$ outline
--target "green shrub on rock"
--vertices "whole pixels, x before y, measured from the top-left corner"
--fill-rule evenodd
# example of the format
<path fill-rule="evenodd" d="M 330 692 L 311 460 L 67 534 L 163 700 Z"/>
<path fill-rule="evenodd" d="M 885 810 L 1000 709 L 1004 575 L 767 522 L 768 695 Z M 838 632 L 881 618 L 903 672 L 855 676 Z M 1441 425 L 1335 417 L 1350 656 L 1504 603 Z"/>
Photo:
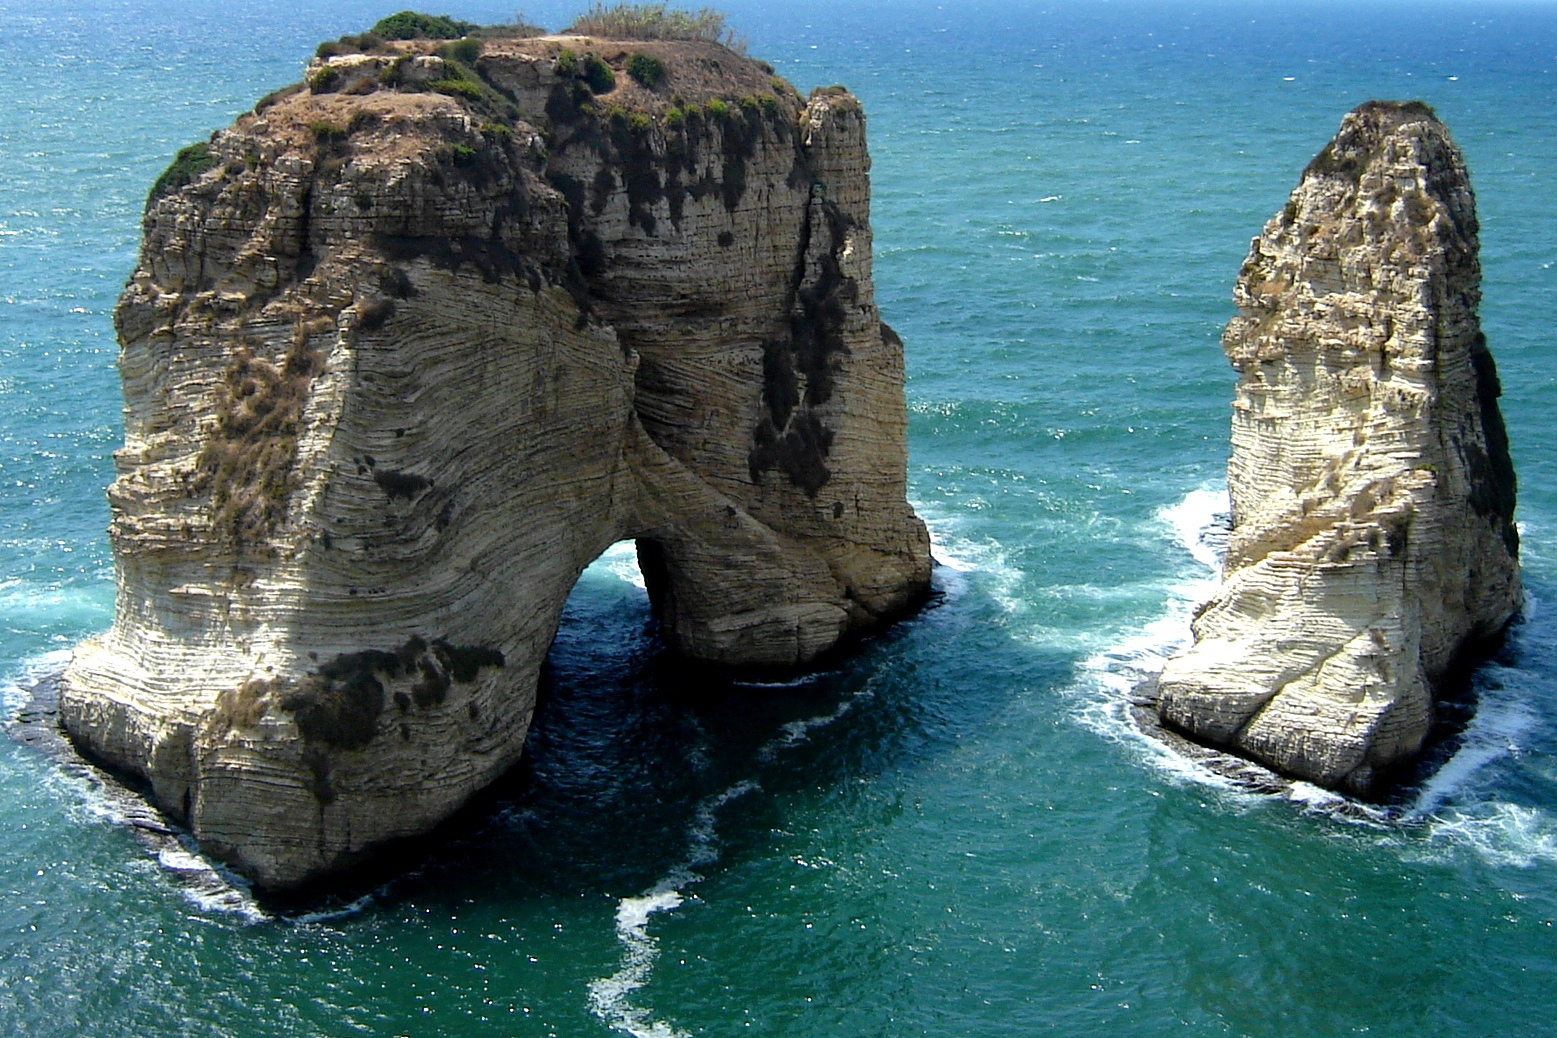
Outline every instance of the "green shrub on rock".
<path fill-rule="evenodd" d="M 666 71 L 664 64 L 658 59 L 646 54 L 636 53 L 629 57 L 626 67 L 628 75 L 635 81 L 646 88 L 653 89 L 663 81 Z"/>
<path fill-rule="evenodd" d="M 204 173 L 216 165 L 218 159 L 211 154 L 208 142 L 198 142 L 182 149 L 177 153 L 173 161 L 155 181 L 148 195 L 146 206 L 147 210 L 161 197 L 193 182 Z"/>
<path fill-rule="evenodd" d="M 340 70 L 330 65 L 326 65 L 319 68 L 308 77 L 307 82 L 308 89 L 313 93 L 326 93 L 335 91 L 340 79 Z"/>
<path fill-rule="evenodd" d="M 594 93 L 599 94 L 607 93 L 614 89 L 616 84 L 614 71 L 604 61 L 593 55 L 589 55 L 584 58 L 582 65 L 582 77 Z"/>
<path fill-rule="evenodd" d="M 458 39 L 479 28 L 476 24 L 453 19 L 447 15 L 431 15 L 414 11 L 406 10 L 384 18 L 375 24 L 370 31 L 373 35 L 390 40 L 429 39 Z"/>
<path fill-rule="evenodd" d="M 481 39 L 473 37 L 467 37 L 442 46 L 439 51 L 441 56 L 455 60 L 467 66 L 474 65 L 482 52 L 483 44 Z"/>

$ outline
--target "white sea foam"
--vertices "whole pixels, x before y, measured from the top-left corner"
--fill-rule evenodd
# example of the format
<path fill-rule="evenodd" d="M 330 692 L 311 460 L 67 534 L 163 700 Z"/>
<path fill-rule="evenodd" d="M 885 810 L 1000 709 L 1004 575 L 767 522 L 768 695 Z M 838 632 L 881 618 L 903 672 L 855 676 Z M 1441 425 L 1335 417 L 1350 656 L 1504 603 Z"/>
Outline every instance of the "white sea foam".
<path fill-rule="evenodd" d="M 1481 771 L 1496 761 L 1520 753 L 1522 741 L 1536 726 L 1537 716 L 1527 704 L 1509 695 L 1505 686 L 1499 689 L 1483 688 L 1478 697 L 1475 714 L 1461 737 L 1460 748 L 1424 784 L 1406 816 L 1410 819 L 1427 817 L 1470 790 Z"/>
<path fill-rule="evenodd" d="M 1214 591 L 1226 538 L 1228 503 L 1225 491 L 1204 488 L 1189 492 L 1182 500 L 1159 510 L 1154 518 L 1159 535 L 1183 550 L 1188 557 L 1173 581 L 1165 588 L 1169 597 L 1163 612 L 1136 628 L 1125 632 L 1110 646 L 1080 661 L 1077 687 L 1081 700 L 1076 716 L 1085 727 L 1110 740 L 1134 745 L 1152 766 L 1180 780 L 1198 781 L 1222 788 L 1231 787 L 1226 778 L 1184 757 L 1141 732 L 1131 716 L 1130 695 L 1142 682 L 1156 675 L 1172 654 L 1189 642 L 1189 624 L 1194 608 Z"/>
<path fill-rule="evenodd" d="M 639 566 L 635 542 L 625 541 L 612 546 L 601 558 L 606 564 L 609 571 L 619 579 L 640 589 L 646 589 L 645 579 Z"/>
<path fill-rule="evenodd" d="M 1014 614 L 1025 606 L 1021 591 L 1022 573 L 1009 559 L 1005 549 L 993 540 L 974 541 L 961 535 L 957 518 L 927 515 L 925 507 L 916 505 L 916 509 L 924 519 L 930 535 L 932 555 L 938 565 L 935 580 L 937 589 L 949 601 L 960 599 L 973 585 L 973 574 L 979 574 L 979 586 L 1005 613 Z"/>
<path fill-rule="evenodd" d="M 655 913 L 672 911 L 683 903 L 684 897 L 674 889 L 621 900 L 616 911 L 616 934 L 623 947 L 622 966 L 609 977 L 593 980 L 587 985 L 591 1009 L 602 1022 L 636 1038 L 684 1038 L 687 1033 L 653 1017 L 650 1011 L 634 1005 L 630 996 L 647 983 L 658 955 L 658 940 L 647 932 L 649 920 Z"/>
<path fill-rule="evenodd" d="M 816 684 L 829 672 L 826 671 L 815 671 L 784 678 L 763 679 L 750 677 L 733 677 L 729 680 L 732 685 L 744 688 L 772 690 L 800 688 Z"/>
<path fill-rule="evenodd" d="M 169 836 L 157 851 L 156 856 L 159 867 L 177 880 L 180 893 L 204 913 L 231 915 L 249 923 L 267 922 L 272 917 L 255 901 L 250 887 L 197 852 L 189 849 Z"/>
<path fill-rule="evenodd" d="M 1508 801 L 1498 781 L 1509 769 L 1522 767 L 1531 756 L 1532 745 L 1551 736 L 1535 704 L 1553 699 L 1553 676 L 1543 663 L 1557 657 L 1557 634 L 1543 618 L 1540 601 L 1527 594 L 1523 610 L 1523 621 L 1509 632 L 1508 656 L 1519 662 L 1512 666 L 1495 663 L 1486 665 L 1478 672 L 1476 711 L 1461 736 L 1458 750 L 1423 786 L 1403 817 L 1408 824 L 1420 824 L 1427 838 L 1415 847 L 1419 853 L 1433 855 L 1452 850 L 1466 850 L 1492 865 L 1519 867 L 1557 863 L 1557 818 L 1542 808 Z"/>
<path fill-rule="evenodd" d="M 69 648 L 50 651 L 20 662 L 13 671 L 0 679 L 0 710 L 3 710 L 5 719 L 9 721 L 26 701 L 29 694 L 28 689 L 44 677 L 60 673 L 70 661 L 73 650 Z"/>
<path fill-rule="evenodd" d="M 1189 492 L 1180 502 L 1163 508 L 1157 514 L 1158 520 L 1167 524 L 1176 542 L 1189 552 L 1193 558 L 1212 573 L 1219 568 L 1226 547 L 1230 504 L 1226 490 L 1203 488 Z"/>
<path fill-rule="evenodd" d="M 1540 808 L 1493 799 L 1487 799 L 1460 807 L 1447 808 L 1434 816 L 1428 825 L 1427 840 L 1406 849 L 1406 856 L 1436 860 L 1442 858 L 1446 850 L 1462 848 L 1490 865 L 1523 868 L 1557 865 L 1557 818 Z"/>
<path fill-rule="evenodd" d="M 377 902 L 383 889 L 365 894 L 346 904 L 337 907 L 296 914 L 286 918 L 288 922 L 299 925 L 314 925 L 333 922 L 360 914 Z"/>
<path fill-rule="evenodd" d="M 253 923 L 272 918 L 256 903 L 249 885 L 184 842 L 156 808 L 139 795 L 82 761 L 52 771 L 46 782 L 60 784 L 61 802 L 72 804 L 78 817 L 131 830 L 163 873 L 173 879 L 180 893 L 204 913 L 228 915 Z M 69 662 L 73 649 L 50 651 L 21 662 L 11 678 L 0 684 L 0 706 L 8 723 L 30 696 L 28 689 L 36 682 L 59 674 Z"/>
<path fill-rule="evenodd" d="M 54 780 L 65 784 L 69 790 L 60 799 L 73 803 L 81 818 L 129 830 L 180 894 L 203 914 L 230 916 L 246 923 L 261 923 L 273 918 L 255 900 L 250 884 L 190 846 L 156 809 L 139 795 L 84 764 L 77 768 L 54 772 Z"/>
<path fill-rule="evenodd" d="M 637 559 L 636 542 L 631 540 L 615 542 L 609 547 L 586 568 L 587 573 L 598 578 L 614 579 L 633 586 L 641 590 L 646 589 L 646 584 Z"/>
<path fill-rule="evenodd" d="M 784 750 L 806 741 L 812 731 L 834 723 L 852 710 L 857 702 L 872 695 L 867 687 L 846 698 L 832 711 L 824 715 L 788 722 L 780 728 L 780 733 L 757 750 L 757 759 L 764 762 L 770 761 Z"/>
<path fill-rule="evenodd" d="M 653 915 L 676 910 L 686 901 L 685 889 L 703 878 L 693 869 L 718 861 L 716 811 L 728 801 L 758 788 L 754 782 L 741 782 L 698 804 L 688 838 L 689 847 L 686 857 L 641 895 L 620 899 L 615 915 L 615 932 L 622 949 L 619 968 L 610 976 L 590 981 L 587 988 L 590 1008 L 603 1023 L 634 1038 L 683 1038 L 686 1033 L 654 1017 L 652 1011 L 636 1004 L 632 996 L 648 982 L 659 954 L 658 940 L 647 929 Z"/>
<path fill-rule="evenodd" d="M 1487 663 L 1478 674 L 1476 710 L 1452 756 L 1425 782 L 1405 809 L 1366 804 L 1305 782 L 1284 783 L 1281 796 L 1301 808 L 1339 821 L 1390 832 L 1390 841 L 1408 855 L 1432 858 L 1466 850 L 1492 865 L 1523 867 L 1557 862 L 1557 818 L 1540 808 L 1511 803 L 1495 794 L 1498 768 L 1521 757 L 1542 726 L 1540 715 L 1531 704 L 1551 698 L 1552 677 L 1530 663 L 1509 666 Z M 1158 513 L 1165 538 L 1184 549 L 1193 559 L 1167 589 L 1170 597 L 1163 611 L 1080 664 L 1078 721 L 1109 740 L 1132 745 L 1142 762 L 1175 782 L 1190 782 L 1236 793 L 1242 786 L 1140 731 L 1131 715 L 1131 692 L 1144 680 L 1155 675 L 1171 655 L 1188 642 L 1192 609 L 1214 591 L 1228 532 L 1226 494 L 1202 488 Z M 1540 601 L 1527 596 L 1522 623 L 1510 633 L 1511 656 L 1531 660 L 1557 658 L 1557 633 L 1540 620 Z"/>
<path fill-rule="evenodd" d="M 76 588 L 11 578 L 0 581 L 0 615 L 12 618 L 26 618 L 27 622 L 40 625 L 62 623 L 91 626 L 98 622 L 106 624 L 108 618 L 101 613 L 105 603 L 99 596 Z"/>
<path fill-rule="evenodd" d="M 733 800 L 759 790 L 760 786 L 754 780 L 742 780 L 718 794 L 701 802 L 694 813 L 694 822 L 689 832 L 687 861 L 692 866 L 701 866 L 714 863 L 718 858 L 717 837 L 717 812 Z"/>

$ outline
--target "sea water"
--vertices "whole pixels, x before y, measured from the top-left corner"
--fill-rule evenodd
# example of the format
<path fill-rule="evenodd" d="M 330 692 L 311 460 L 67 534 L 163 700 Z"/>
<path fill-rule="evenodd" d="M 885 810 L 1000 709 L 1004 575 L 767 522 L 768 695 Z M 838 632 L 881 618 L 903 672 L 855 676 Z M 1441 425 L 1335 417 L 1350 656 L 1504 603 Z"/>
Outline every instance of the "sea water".
<path fill-rule="evenodd" d="M 542 707 L 523 763 L 480 807 L 409 860 L 398 877 L 324 904 L 281 908 L 220 882 L 187 846 L 139 841 L 115 792 L 20 745 L 0 743 L 0 1022 L 13 1035 L 785 1035 L 1545 1035 L 1557 1028 L 1557 619 L 1557 412 L 1552 339 L 1557 288 L 1557 4 L 1530 2 L 926 2 L 724 3 L 757 55 L 804 90 L 841 81 L 861 98 L 869 115 L 878 303 L 907 346 L 911 497 L 935 535 L 938 595 L 926 611 L 826 669 L 777 684 L 715 683 L 681 669 L 655 642 L 629 548 L 616 547 L 580 579 L 546 672 Z M 1254 795 L 1138 736 L 1128 721 L 1128 688 L 1185 639 L 1190 611 L 1213 585 L 1233 377 L 1217 345 L 1241 257 L 1348 109 L 1372 97 L 1432 103 L 1467 155 L 1483 223 L 1484 325 L 1499 365 L 1516 466 L 1528 604 L 1504 651 L 1478 674 L 1478 709 L 1447 763 L 1391 810 L 1358 811 L 1302 784 L 1281 797 Z M 110 310 L 133 263 L 145 190 L 172 155 L 299 75 L 316 42 L 365 28 L 392 8 L 364 2 L 3 0 L 0 37 L 0 661 L 5 708 L 112 618 L 104 491 L 122 433 Z M 448 12 L 478 22 L 512 18 L 510 4 L 463 0 Z M 522 13 L 556 29 L 582 6 L 547 1 Z"/>

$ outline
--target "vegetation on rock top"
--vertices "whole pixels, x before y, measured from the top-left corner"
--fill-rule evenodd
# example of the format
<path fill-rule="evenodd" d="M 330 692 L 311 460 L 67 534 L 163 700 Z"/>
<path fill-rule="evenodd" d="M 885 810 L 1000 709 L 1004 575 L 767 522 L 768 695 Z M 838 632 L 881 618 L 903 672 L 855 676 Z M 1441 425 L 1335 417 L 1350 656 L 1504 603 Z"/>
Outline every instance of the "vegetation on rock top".
<path fill-rule="evenodd" d="M 1350 114 L 1361 117 L 1356 123 L 1343 123 L 1343 128 L 1305 168 L 1303 175 L 1336 176 L 1356 182 L 1376 152 L 1382 137 L 1410 121 L 1438 121 L 1435 110 L 1423 101 L 1398 102 L 1373 100 L 1361 105 Z"/>
<path fill-rule="evenodd" d="M 447 15 L 431 15 L 410 10 L 406 10 L 381 19 L 370 30 L 371 35 L 390 40 L 433 39 L 456 39 L 466 36 L 480 28 L 477 24 L 453 19 Z"/>
<path fill-rule="evenodd" d="M 694 12 L 670 8 L 664 3 L 619 3 L 611 5 L 596 2 L 583 14 L 576 18 L 566 31 L 573 34 L 632 40 L 685 40 L 718 43 L 737 51 L 744 52 L 745 42 L 726 26 L 725 14 L 706 6 Z"/>
<path fill-rule="evenodd" d="M 216 165 L 217 159 L 211 152 L 207 142 L 197 142 L 180 150 L 172 162 L 156 180 L 148 194 L 145 206 L 147 210 L 160 198 L 193 182 L 201 175 Z"/>

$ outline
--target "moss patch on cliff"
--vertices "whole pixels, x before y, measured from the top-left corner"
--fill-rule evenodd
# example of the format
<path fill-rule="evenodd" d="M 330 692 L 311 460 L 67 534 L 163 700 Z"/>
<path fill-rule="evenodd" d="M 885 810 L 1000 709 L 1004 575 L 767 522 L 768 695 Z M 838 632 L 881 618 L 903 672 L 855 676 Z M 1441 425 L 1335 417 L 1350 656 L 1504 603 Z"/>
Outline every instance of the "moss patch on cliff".
<path fill-rule="evenodd" d="M 285 516 L 288 499 L 295 486 L 294 469 L 302 416 L 313 380 L 323 370 L 323 358 L 300 325 L 290 349 L 279 365 L 255 354 L 251 346 L 243 345 L 233 352 L 215 401 L 216 423 L 196 462 L 195 490 L 211 492 L 210 527 L 214 540 L 239 546 L 263 542 Z"/>

